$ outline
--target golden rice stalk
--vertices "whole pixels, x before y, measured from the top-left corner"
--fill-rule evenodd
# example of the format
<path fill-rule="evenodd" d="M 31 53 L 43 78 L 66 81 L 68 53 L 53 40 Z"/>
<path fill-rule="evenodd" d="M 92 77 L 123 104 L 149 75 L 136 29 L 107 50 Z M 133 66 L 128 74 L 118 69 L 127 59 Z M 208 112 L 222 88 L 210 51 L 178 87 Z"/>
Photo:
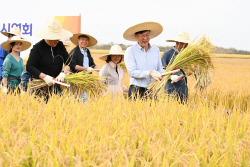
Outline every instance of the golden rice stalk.
<path fill-rule="evenodd" d="M 79 91 L 82 92 L 87 91 L 89 94 L 96 95 L 101 93 L 106 90 L 106 88 L 102 82 L 102 81 L 104 78 L 97 75 L 90 74 L 86 72 L 82 71 L 82 72 L 71 74 L 66 76 L 64 81 L 72 86 L 72 91 L 73 93 L 77 91 L 78 93 Z"/>
<path fill-rule="evenodd" d="M 44 80 L 40 79 L 33 79 L 31 83 L 29 84 L 29 88 L 32 89 L 37 89 L 47 86 L 47 85 Z"/>
<path fill-rule="evenodd" d="M 214 67 L 212 61 L 212 51 L 214 47 L 204 35 L 203 37 L 194 44 L 193 43 L 193 42 L 186 48 L 180 51 L 180 53 L 176 56 L 172 58 L 169 64 L 166 68 L 166 72 L 172 70 L 176 67 L 178 69 L 183 69 L 183 70 L 192 68 L 195 66 L 199 65 L 200 69 L 204 72 L 208 72 L 209 69 Z M 171 74 L 170 74 L 163 76 L 161 81 L 154 81 L 150 83 L 148 89 L 150 93 L 154 96 L 159 96 L 164 92 L 164 88 L 167 82 L 170 78 Z"/>
<path fill-rule="evenodd" d="M 87 91 L 89 94 L 96 95 L 101 93 L 106 90 L 106 88 L 102 83 L 103 78 L 97 75 L 93 75 L 83 71 L 82 72 L 76 73 L 71 73 L 65 77 L 65 83 L 70 84 L 72 88 L 71 91 L 73 93 L 79 93 Z M 30 86 L 30 89 L 39 89 L 39 88 L 47 86 L 47 84 L 43 81 L 45 80 L 38 79 L 34 79 L 29 86 Z M 62 88 L 64 89 L 63 85 Z"/>
<path fill-rule="evenodd" d="M 124 61 L 122 61 L 119 65 L 121 66 L 124 72 L 127 72 L 126 66 Z"/>
<path fill-rule="evenodd" d="M 212 77 L 211 72 L 210 70 L 206 71 L 200 69 L 199 66 L 198 67 L 195 72 L 196 77 L 196 81 L 194 85 L 195 88 L 200 90 L 201 92 L 207 88 L 212 82 Z"/>

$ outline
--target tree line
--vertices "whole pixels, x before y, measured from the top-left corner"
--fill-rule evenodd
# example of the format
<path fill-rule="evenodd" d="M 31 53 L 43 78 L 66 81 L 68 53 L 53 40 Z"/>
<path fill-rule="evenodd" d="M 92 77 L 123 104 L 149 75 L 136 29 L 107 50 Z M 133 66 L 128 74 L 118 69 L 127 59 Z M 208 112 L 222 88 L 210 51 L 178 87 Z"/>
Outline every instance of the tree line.
<path fill-rule="evenodd" d="M 213 52 L 213 53 L 224 54 L 237 54 L 250 55 L 250 51 L 240 50 L 238 50 L 234 48 L 230 48 L 216 47 Z M 93 46 L 94 47 L 89 47 L 90 49 L 105 50 L 109 50 L 112 45 L 114 45 L 114 43 L 112 42 L 108 44 L 104 44 Z M 174 46 L 158 46 L 161 52 L 164 52 L 168 50 L 172 47 Z M 119 44 L 122 48 L 123 50 L 127 49 L 127 48 L 132 45 L 129 45 Z"/>

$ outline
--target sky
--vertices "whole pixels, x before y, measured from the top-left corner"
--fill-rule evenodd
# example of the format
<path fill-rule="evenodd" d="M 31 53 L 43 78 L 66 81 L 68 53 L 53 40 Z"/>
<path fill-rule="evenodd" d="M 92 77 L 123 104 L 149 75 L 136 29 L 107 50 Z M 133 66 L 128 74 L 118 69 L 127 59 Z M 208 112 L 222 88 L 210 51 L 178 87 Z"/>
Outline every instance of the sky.
<path fill-rule="evenodd" d="M 5 17 L 10 18 L 18 16 L 23 17 L 69 16 L 73 16 L 81 14 L 81 31 L 87 31 L 98 40 L 98 44 L 107 44 L 111 42 L 119 44 L 133 45 L 135 42 L 128 41 L 123 38 L 123 33 L 130 27 L 142 21 L 152 21 L 160 23 L 163 27 L 163 33 L 150 41 L 153 45 L 164 46 L 172 46 L 175 44 L 165 41 L 168 39 L 174 39 L 179 31 L 183 30 L 188 32 L 191 40 L 198 36 L 198 38 L 204 34 L 208 36 L 213 44 L 220 47 L 228 48 L 232 47 L 238 49 L 250 51 L 250 1 L 244 0 L 39 0 L 1 0 L 2 3 L 0 11 L 0 18 Z M 4 7 L 4 3 L 9 4 Z"/>

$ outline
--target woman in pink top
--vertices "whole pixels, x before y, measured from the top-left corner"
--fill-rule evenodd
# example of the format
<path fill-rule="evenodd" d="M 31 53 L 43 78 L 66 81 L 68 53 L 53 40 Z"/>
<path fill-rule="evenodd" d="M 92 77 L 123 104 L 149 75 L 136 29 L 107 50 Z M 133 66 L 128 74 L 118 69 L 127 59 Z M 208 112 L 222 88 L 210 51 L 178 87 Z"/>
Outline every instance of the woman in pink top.
<path fill-rule="evenodd" d="M 123 91 L 126 92 L 128 91 L 127 87 L 122 84 L 122 81 L 124 73 L 123 70 L 119 64 L 123 59 L 124 53 L 123 55 L 122 48 L 118 45 L 113 45 L 110 50 L 109 54 L 104 55 L 99 58 L 100 59 L 104 61 L 106 61 L 106 63 L 101 69 L 99 73 L 99 76 L 104 77 L 106 77 L 104 84 L 107 86 L 108 92 L 116 94 L 120 93 L 122 96 Z"/>

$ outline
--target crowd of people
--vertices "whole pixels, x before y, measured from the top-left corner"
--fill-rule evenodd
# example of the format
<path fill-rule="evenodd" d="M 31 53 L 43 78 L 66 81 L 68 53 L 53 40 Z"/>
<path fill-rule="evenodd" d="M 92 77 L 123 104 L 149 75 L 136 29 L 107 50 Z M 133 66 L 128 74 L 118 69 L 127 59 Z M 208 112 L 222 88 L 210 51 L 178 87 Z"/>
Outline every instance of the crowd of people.
<path fill-rule="evenodd" d="M 0 51 L 0 76 L 2 91 L 5 94 L 14 92 L 18 93 L 27 91 L 27 85 L 34 79 L 43 79 L 48 86 L 33 90 L 32 93 L 39 96 L 43 96 L 47 102 L 51 93 L 60 94 L 62 91 L 59 84 L 56 84 L 55 81 L 64 82 L 65 75 L 69 72 L 75 73 L 81 71 L 86 71 L 90 73 L 95 70 L 99 71 L 99 75 L 106 78 L 103 82 L 107 88 L 107 92 L 117 94 L 121 94 L 127 91 L 130 98 L 147 98 L 147 90 L 148 84 L 155 80 L 162 80 L 161 74 L 165 71 L 166 66 L 172 62 L 181 50 L 187 47 L 190 42 L 188 33 L 184 31 L 179 32 L 176 39 L 167 41 L 176 43 L 174 47 L 167 51 L 160 58 L 160 52 L 159 48 L 150 44 L 150 40 L 161 34 L 163 30 L 161 24 L 154 22 L 143 22 L 132 26 L 125 31 L 123 35 L 124 39 L 131 41 L 135 41 L 134 45 L 127 48 L 124 54 L 120 45 L 113 45 L 110 50 L 109 54 L 102 55 L 99 58 L 107 63 L 101 68 L 96 65 L 90 51 L 87 47 L 93 46 L 97 44 L 97 40 L 92 36 L 86 32 L 72 34 L 72 33 L 62 28 L 59 21 L 54 20 L 44 28 L 39 29 L 35 32 L 36 36 L 42 39 L 32 47 L 25 69 L 24 68 L 23 61 L 19 53 L 31 47 L 31 43 L 23 38 L 18 27 L 12 28 L 10 32 L 2 32 L 2 34 L 8 37 L 6 41 L 1 44 Z M 187 79 L 184 71 L 180 69 L 180 72 L 171 75 L 171 79 L 166 83 L 165 90 L 167 94 L 172 94 L 182 102 L 186 102 L 188 96 Z M 120 65 L 118 65 L 124 60 L 130 79 L 129 89 L 122 83 L 124 72 Z M 62 40 L 70 39 L 72 43 L 77 46 L 68 53 Z M 87 91 L 78 96 L 85 102 L 88 98 Z"/>

